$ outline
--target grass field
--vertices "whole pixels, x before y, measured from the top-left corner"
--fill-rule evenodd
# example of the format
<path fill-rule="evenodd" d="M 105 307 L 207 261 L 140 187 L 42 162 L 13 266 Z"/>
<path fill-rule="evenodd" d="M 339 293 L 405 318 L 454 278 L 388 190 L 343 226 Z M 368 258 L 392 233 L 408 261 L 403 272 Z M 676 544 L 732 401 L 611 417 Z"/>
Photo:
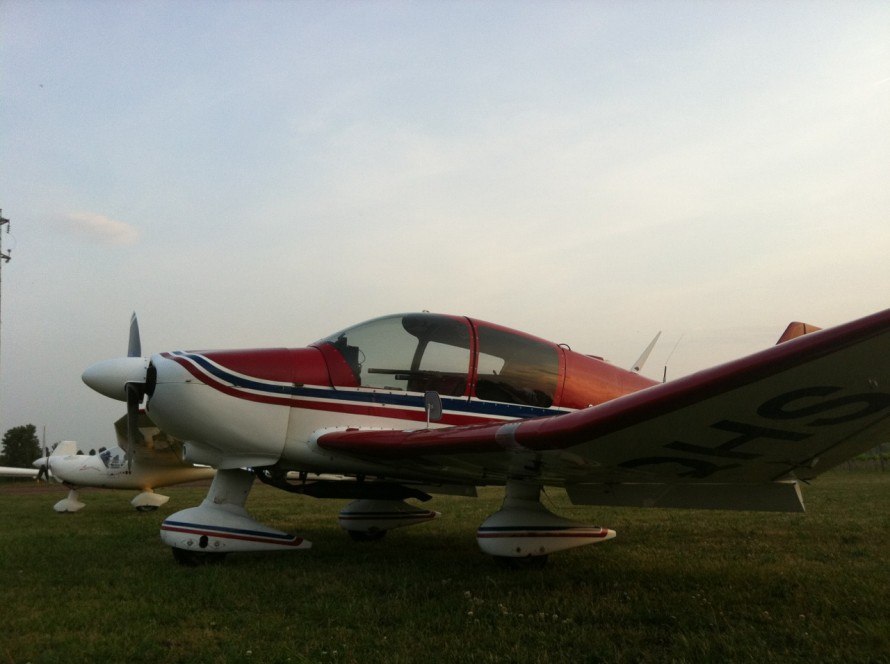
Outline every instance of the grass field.
<path fill-rule="evenodd" d="M 380 543 L 352 543 L 335 524 L 344 501 L 316 501 L 256 485 L 247 507 L 269 525 L 303 534 L 314 542 L 312 550 L 271 554 L 232 554 L 222 566 L 180 568 L 158 538 L 159 524 L 166 515 L 201 501 L 205 487 L 182 487 L 165 490 L 172 500 L 155 514 L 139 514 L 129 506 L 130 492 L 83 491 L 86 508 L 75 515 L 57 515 L 50 509 L 65 489 L 0 484 L 0 657 L 9 662 L 177 662 L 181 661 L 370 662 L 783 661 L 890 662 L 890 473 L 836 471 L 805 488 L 808 515 L 581 508 L 570 505 L 562 493 L 550 491 L 549 507 L 566 516 L 613 527 L 620 533 L 614 541 L 553 555 L 545 570 L 503 570 L 477 550 L 475 527 L 500 504 L 500 491 L 485 491 L 479 499 L 436 498 L 428 505 L 445 513 L 434 523 L 393 531 Z"/>

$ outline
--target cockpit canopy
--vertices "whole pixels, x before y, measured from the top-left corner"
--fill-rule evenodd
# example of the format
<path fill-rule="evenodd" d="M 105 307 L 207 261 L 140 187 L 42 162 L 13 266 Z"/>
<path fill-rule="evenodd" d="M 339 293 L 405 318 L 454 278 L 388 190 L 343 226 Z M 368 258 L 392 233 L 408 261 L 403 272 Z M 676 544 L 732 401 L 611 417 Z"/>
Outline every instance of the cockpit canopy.
<path fill-rule="evenodd" d="M 523 334 L 465 318 L 425 313 L 411 313 L 378 318 L 346 329 L 313 344 L 323 353 L 335 387 L 376 389 L 390 391 L 420 392 L 435 391 L 444 396 L 467 396 L 485 400 L 550 408 L 556 395 L 559 373 L 559 350 L 556 346 Z"/>
<path fill-rule="evenodd" d="M 118 469 L 124 467 L 126 464 L 126 452 L 121 448 L 116 446 L 100 452 L 99 456 L 106 468 L 113 469 Z"/>

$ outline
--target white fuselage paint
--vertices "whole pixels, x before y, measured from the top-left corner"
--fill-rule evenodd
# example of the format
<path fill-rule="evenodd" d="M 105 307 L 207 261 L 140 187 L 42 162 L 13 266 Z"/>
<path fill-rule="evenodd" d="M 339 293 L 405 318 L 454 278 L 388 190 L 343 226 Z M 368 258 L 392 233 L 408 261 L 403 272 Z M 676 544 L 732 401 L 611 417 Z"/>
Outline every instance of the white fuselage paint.
<path fill-rule="evenodd" d="M 326 386 L 319 386 L 319 390 L 330 390 L 332 399 L 281 398 L 278 403 L 267 403 L 229 394 L 204 383 L 175 361 L 156 354 L 151 360 L 157 371 L 157 382 L 148 404 L 148 412 L 155 424 L 176 438 L 196 443 L 207 450 L 218 452 L 222 461 L 216 465 L 220 468 L 257 467 L 272 465 L 280 461 L 299 469 L 314 473 L 392 474 L 394 467 L 364 461 L 318 448 L 313 441 L 320 433 L 348 428 L 385 429 L 426 428 L 426 423 L 397 417 L 396 411 L 413 410 L 422 415 L 423 408 L 392 407 L 382 403 L 371 407 L 381 415 L 358 414 L 325 409 L 325 401 L 347 408 L 352 404 L 343 398 L 343 389 L 338 392 Z M 479 416 L 480 423 L 504 418 Z M 431 427 L 444 426 L 432 422 Z M 367 402 L 355 402 L 367 407 Z"/>
<path fill-rule="evenodd" d="M 67 485 L 105 488 L 146 490 L 185 482 L 211 478 L 214 472 L 212 469 L 187 466 L 177 467 L 164 466 L 158 467 L 147 466 L 134 462 L 129 470 L 125 463 L 119 468 L 106 467 L 98 455 L 51 456 L 47 459 L 51 475 L 56 480 Z"/>

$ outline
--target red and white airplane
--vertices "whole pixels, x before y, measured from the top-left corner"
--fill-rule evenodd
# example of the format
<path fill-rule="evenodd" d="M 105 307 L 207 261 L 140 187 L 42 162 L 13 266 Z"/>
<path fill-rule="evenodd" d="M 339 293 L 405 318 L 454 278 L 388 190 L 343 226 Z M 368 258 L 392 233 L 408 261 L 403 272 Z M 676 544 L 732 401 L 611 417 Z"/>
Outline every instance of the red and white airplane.
<path fill-rule="evenodd" d="M 172 514 L 162 524 L 161 535 L 180 562 L 191 563 L 230 552 L 308 548 L 306 540 L 259 524 L 244 508 L 254 478 L 307 496 L 355 499 L 340 514 L 340 525 L 357 539 L 377 538 L 392 528 L 426 522 L 438 514 L 405 502 L 409 498 L 427 500 L 433 492 L 474 496 L 479 485 L 505 486 L 504 506 L 478 526 L 477 539 L 482 551 L 500 558 L 543 562 L 549 553 L 613 538 L 613 530 L 573 522 L 550 513 L 539 501 L 542 486 L 563 487 L 574 504 L 785 511 L 803 511 L 799 484 L 890 438 L 890 309 L 840 326 L 807 334 L 812 328 L 790 326 L 778 346 L 665 384 L 559 345 L 494 324 L 460 316 L 414 313 L 380 317 L 333 334 L 305 348 L 164 352 L 141 358 L 135 321 L 131 325 L 131 356 L 97 363 L 84 371 L 83 380 L 101 394 L 127 402 L 134 423 L 144 396 L 150 416 L 161 429 L 184 441 L 184 459 L 219 469 L 203 504 Z M 323 474 L 342 476 L 328 482 Z"/>

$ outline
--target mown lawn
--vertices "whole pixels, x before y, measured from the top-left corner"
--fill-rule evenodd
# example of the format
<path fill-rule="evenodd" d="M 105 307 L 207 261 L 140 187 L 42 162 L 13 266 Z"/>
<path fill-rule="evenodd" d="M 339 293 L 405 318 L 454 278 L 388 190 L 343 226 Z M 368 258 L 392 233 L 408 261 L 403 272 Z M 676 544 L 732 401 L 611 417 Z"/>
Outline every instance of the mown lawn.
<path fill-rule="evenodd" d="M 615 528 L 620 534 L 610 542 L 553 555 L 545 570 L 503 570 L 478 551 L 473 534 L 481 521 L 500 506 L 501 491 L 486 490 L 480 499 L 436 498 L 428 505 L 445 513 L 436 522 L 394 531 L 377 543 L 352 543 L 335 524 L 344 501 L 319 501 L 256 485 L 247 506 L 256 517 L 276 527 L 302 534 L 314 542 L 311 551 L 231 555 L 222 566 L 180 568 L 158 538 L 159 524 L 167 514 L 201 501 L 205 487 L 182 487 L 163 490 L 172 500 L 155 514 L 138 514 L 129 506 L 130 492 L 83 491 L 86 508 L 76 515 L 56 515 L 50 507 L 65 491 L 22 491 L 14 484 L 0 484 L 0 658 L 10 662 L 177 662 L 181 661 L 372 662 L 765 661 L 890 662 L 890 473 L 836 471 L 805 488 L 808 515 L 643 510 L 570 506 L 563 493 L 550 491 L 550 507 L 565 516 Z"/>

